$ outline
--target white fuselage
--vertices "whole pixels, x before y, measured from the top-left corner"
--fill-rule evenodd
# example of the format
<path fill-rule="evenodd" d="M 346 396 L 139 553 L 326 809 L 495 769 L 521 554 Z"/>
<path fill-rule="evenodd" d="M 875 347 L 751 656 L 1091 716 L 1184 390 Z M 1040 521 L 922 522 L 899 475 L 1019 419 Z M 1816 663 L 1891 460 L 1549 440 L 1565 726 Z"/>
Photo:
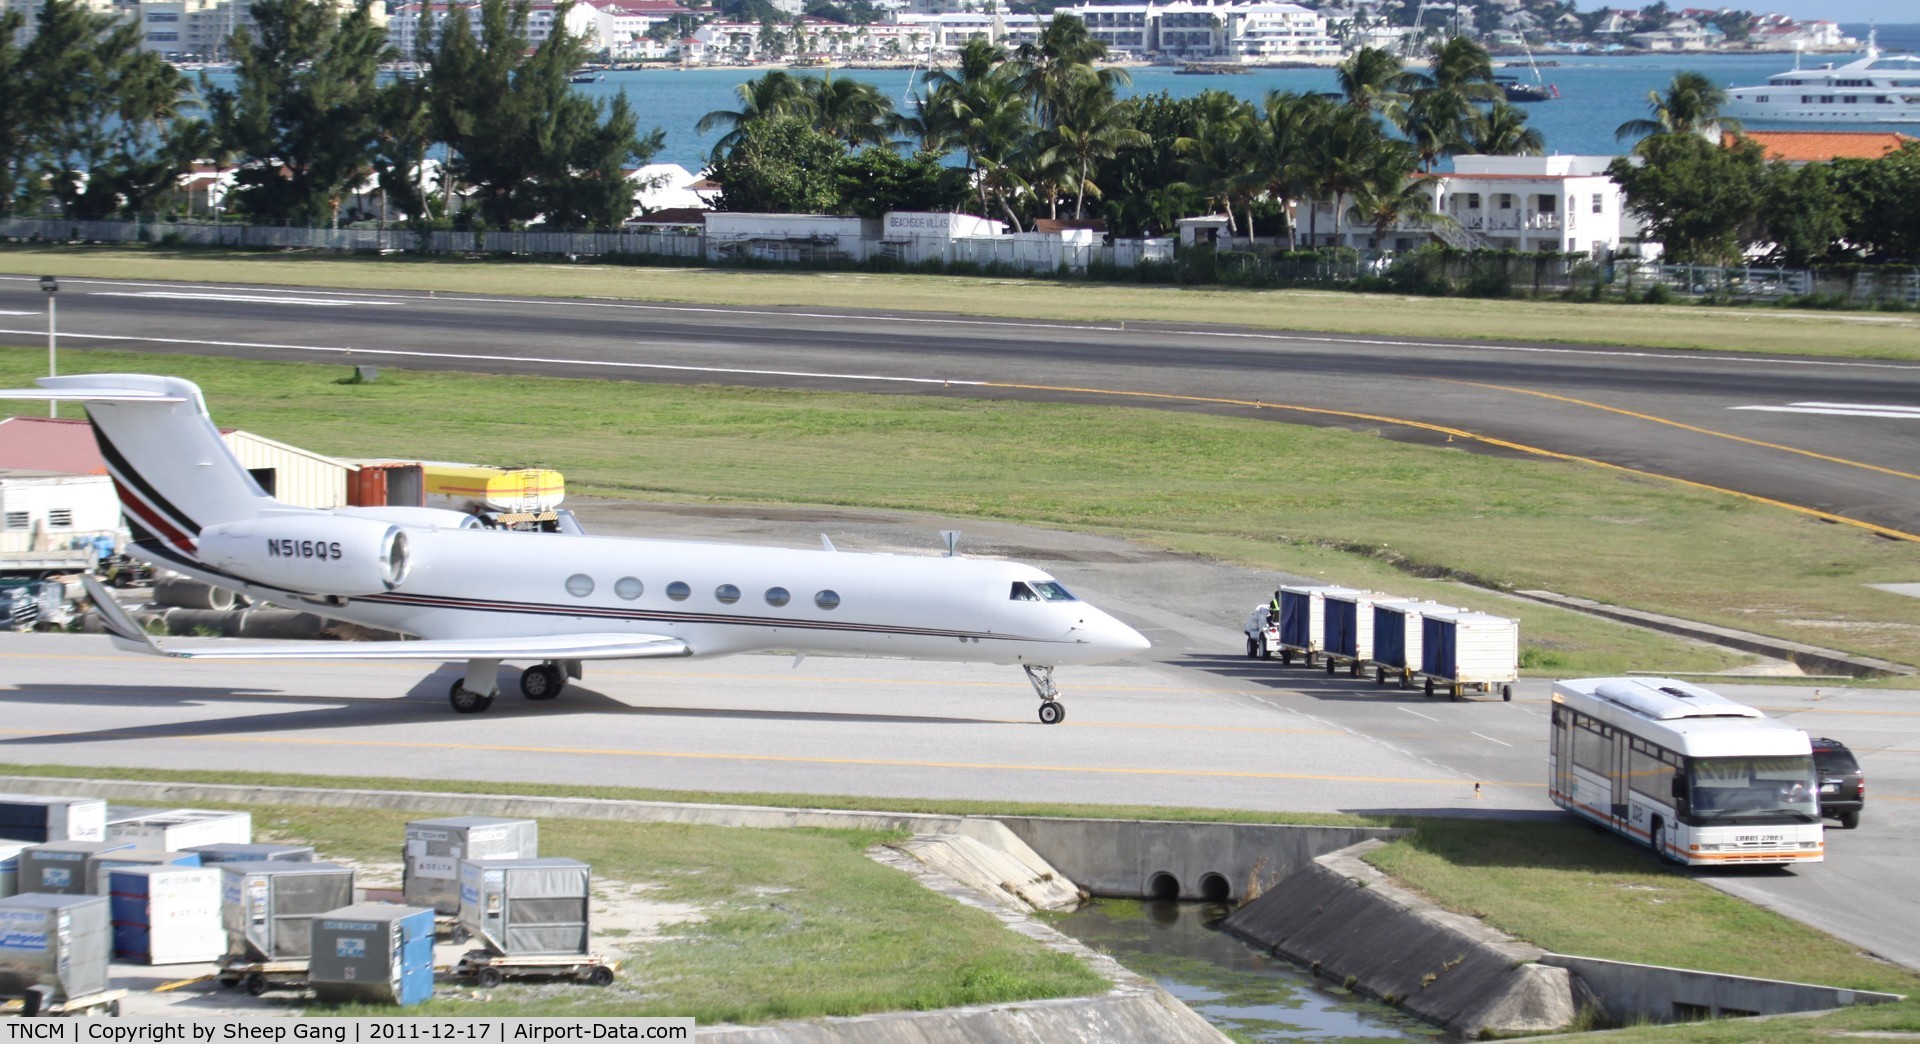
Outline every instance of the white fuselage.
<path fill-rule="evenodd" d="M 928 557 L 596 536 L 409 527 L 413 560 L 404 580 L 388 593 L 328 600 L 320 611 L 329 616 L 434 640 L 627 632 L 680 638 L 699 656 L 768 651 L 1054 666 L 1100 662 L 1144 650 L 1149 644 L 1131 628 L 1082 601 L 1019 600 L 1013 588 L 1052 582 L 1044 571 L 1017 563 L 956 557 Z M 263 589 L 251 593 L 285 602 L 285 594 Z"/>
<path fill-rule="evenodd" d="M 1730 88 L 1719 114 L 1746 122 L 1818 123 L 1823 124 L 1920 124 L 1920 55 L 1882 55 L 1873 53 L 1842 66 L 1795 70 L 1770 76 L 1767 86 Z"/>

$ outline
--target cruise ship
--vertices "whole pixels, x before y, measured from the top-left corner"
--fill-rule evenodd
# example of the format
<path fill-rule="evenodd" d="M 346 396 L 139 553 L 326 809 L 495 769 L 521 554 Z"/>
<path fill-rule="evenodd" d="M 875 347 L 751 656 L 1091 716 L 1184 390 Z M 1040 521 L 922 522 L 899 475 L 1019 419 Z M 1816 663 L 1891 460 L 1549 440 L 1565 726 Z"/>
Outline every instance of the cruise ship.
<path fill-rule="evenodd" d="M 1920 124 L 1920 54 L 1882 55 L 1870 36 L 1864 55 L 1839 67 L 1830 63 L 1814 69 L 1798 69 L 1770 76 L 1766 86 L 1729 88 L 1719 114 L 1745 122 L 1766 123 L 1872 124 Z"/>

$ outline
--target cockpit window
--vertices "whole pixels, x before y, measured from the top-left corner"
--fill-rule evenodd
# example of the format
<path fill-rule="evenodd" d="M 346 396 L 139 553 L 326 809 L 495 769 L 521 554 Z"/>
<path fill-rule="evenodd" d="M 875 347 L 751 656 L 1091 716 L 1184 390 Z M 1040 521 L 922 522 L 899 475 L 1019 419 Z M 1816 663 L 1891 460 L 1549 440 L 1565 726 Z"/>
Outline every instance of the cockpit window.
<path fill-rule="evenodd" d="M 1075 597 L 1061 585 L 1054 581 L 1016 582 L 1011 585 L 1010 599 L 1017 601 L 1043 601 L 1052 602 L 1075 601 Z"/>

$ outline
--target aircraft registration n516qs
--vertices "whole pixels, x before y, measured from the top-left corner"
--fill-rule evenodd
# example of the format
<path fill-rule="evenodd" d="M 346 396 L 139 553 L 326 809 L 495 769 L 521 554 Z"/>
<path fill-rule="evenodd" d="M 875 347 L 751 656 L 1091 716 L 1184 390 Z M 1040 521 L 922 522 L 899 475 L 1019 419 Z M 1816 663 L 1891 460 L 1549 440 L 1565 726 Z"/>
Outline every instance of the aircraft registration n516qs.
<path fill-rule="evenodd" d="M 285 606 L 309 606 L 334 618 L 418 637 L 407 641 L 262 643 L 216 639 L 158 642 L 138 626 L 96 579 L 84 582 L 118 647 L 178 658 L 465 660 L 467 669 L 448 697 L 458 713 L 482 713 L 497 695 L 496 671 L 502 662 L 535 661 L 521 676 L 522 694 L 534 701 L 554 698 L 587 660 L 641 659 L 767 652 L 1007 664 L 1022 667 L 1040 700 L 1039 721 L 1054 725 L 1065 717 L 1052 680 L 1053 668 L 1122 659 L 1150 647 L 1140 633 L 1074 596 L 1041 569 L 1005 561 L 839 552 L 823 537 L 821 550 L 562 534 L 535 535 L 485 528 L 477 518 L 457 511 L 404 506 L 309 509 L 283 503 L 266 494 L 220 441 L 198 386 L 184 379 L 146 375 L 43 377 L 37 389 L 0 390 L 0 398 L 83 402 L 134 538 L 129 553 L 160 567 Z"/>

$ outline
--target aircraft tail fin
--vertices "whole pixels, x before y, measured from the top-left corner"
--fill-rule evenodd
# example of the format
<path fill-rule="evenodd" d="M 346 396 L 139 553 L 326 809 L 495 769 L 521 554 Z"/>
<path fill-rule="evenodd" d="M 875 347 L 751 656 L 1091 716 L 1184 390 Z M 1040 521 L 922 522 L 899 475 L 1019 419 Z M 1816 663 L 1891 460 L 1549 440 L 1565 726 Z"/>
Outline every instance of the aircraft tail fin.
<path fill-rule="evenodd" d="M 198 567 L 197 541 L 201 530 L 210 525 L 254 518 L 277 506 L 226 447 L 208 414 L 200 389 L 190 381 L 173 377 L 127 374 L 108 374 L 40 378 L 37 389 L 0 390 L 0 399 L 33 399 L 83 402 L 137 546 L 168 563 Z"/>

